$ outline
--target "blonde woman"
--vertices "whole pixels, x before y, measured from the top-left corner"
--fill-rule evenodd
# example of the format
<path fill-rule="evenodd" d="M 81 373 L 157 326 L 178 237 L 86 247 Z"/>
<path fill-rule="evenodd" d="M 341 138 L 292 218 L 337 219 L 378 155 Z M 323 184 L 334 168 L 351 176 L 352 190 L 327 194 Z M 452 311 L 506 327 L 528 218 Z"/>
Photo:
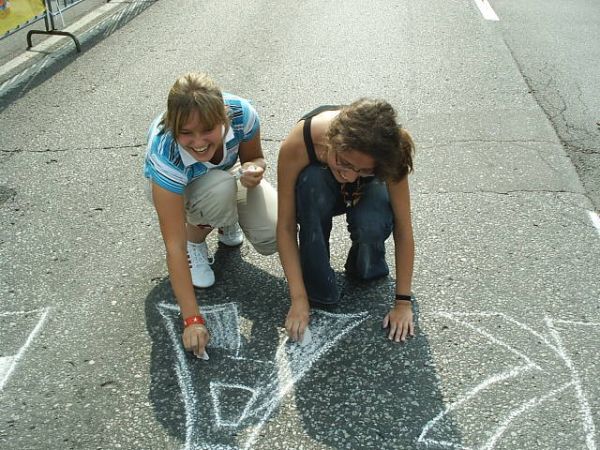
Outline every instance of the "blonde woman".
<path fill-rule="evenodd" d="M 414 255 L 414 245 L 410 211 L 410 196 L 407 176 L 412 170 L 413 142 L 408 132 L 398 125 L 393 107 L 383 100 L 360 99 L 347 106 L 322 106 L 303 116 L 283 142 L 278 159 L 278 212 L 277 237 L 279 254 L 288 283 L 291 303 L 285 324 L 290 339 L 301 340 L 308 324 L 311 307 L 327 308 L 339 302 L 339 294 L 334 272 L 330 264 L 329 241 L 333 216 L 345 214 L 352 245 L 345 264 L 346 275 L 363 280 L 371 280 L 388 275 L 389 270 L 385 257 L 385 241 L 392 233 L 395 246 L 396 286 L 394 305 L 382 321 L 390 339 L 399 342 L 414 334 L 411 287 Z"/>
<path fill-rule="evenodd" d="M 255 110 L 246 99 L 222 91 L 210 77 L 201 73 L 188 73 L 176 80 L 168 95 L 166 111 L 155 119 L 149 129 L 144 174 L 150 181 L 151 192 L 166 250 L 166 257 L 170 279 L 180 310 L 184 326 L 182 339 L 185 348 L 199 357 L 204 356 L 209 333 L 197 302 L 194 287 L 210 287 L 215 281 L 206 240 L 212 230 L 218 227 L 220 243 L 230 246 L 240 245 L 245 236 L 260 254 L 269 255 L 276 251 L 275 229 L 277 204 L 275 191 L 263 178 L 266 167 L 261 146 L 259 118 Z"/>

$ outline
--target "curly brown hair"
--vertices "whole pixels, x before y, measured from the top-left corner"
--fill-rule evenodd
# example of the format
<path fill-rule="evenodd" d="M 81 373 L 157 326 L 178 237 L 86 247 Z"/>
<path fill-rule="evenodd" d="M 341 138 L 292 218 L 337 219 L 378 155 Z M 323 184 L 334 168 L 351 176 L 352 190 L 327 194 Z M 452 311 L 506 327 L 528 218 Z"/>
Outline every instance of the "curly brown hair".
<path fill-rule="evenodd" d="M 413 170 L 413 158 L 415 147 L 411 136 L 397 121 L 395 109 L 386 101 L 377 99 L 361 98 L 342 108 L 337 116 L 332 120 L 327 133 L 330 145 L 336 150 L 341 152 L 353 150 L 369 155 L 376 161 L 375 175 L 384 180 L 398 182 Z"/>
<path fill-rule="evenodd" d="M 211 129 L 220 124 L 228 125 L 229 121 L 225 107 L 222 92 L 216 83 L 205 73 L 190 72 L 179 77 L 169 91 L 167 102 L 167 110 L 163 117 L 161 124 L 177 138 L 182 128 L 193 112 L 197 112 L 201 123 L 207 129 Z"/>

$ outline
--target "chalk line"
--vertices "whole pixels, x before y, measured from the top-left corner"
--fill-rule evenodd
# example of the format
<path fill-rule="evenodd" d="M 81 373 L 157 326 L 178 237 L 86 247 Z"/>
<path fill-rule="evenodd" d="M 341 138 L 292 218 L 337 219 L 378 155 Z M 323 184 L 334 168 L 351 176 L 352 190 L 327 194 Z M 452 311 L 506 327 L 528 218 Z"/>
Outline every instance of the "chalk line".
<path fill-rule="evenodd" d="M 424 444 L 466 450 L 471 450 L 462 444 L 428 438 L 427 436 L 439 421 L 484 390 L 501 381 L 518 376 L 523 372 L 532 369 L 543 370 L 528 357 L 486 331 L 458 318 L 483 317 L 499 317 L 515 325 L 533 335 L 551 349 L 562 362 L 570 375 L 571 381 L 558 388 L 544 395 L 531 398 L 507 414 L 487 442 L 476 448 L 484 450 L 491 450 L 514 421 L 525 412 L 534 408 L 568 388 L 574 388 L 580 407 L 586 439 L 586 445 L 589 450 L 596 450 L 595 437 L 595 428 L 590 408 L 578 373 L 566 352 L 558 332 L 554 327 L 555 323 L 598 327 L 600 323 L 545 319 L 546 325 L 554 342 L 553 344 L 541 334 L 537 332 L 530 327 L 502 313 L 474 312 L 456 313 L 440 312 L 434 314 L 447 318 L 475 331 L 488 339 L 492 342 L 507 349 L 528 363 L 524 366 L 520 366 L 508 372 L 501 373 L 488 378 L 461 396 L 454 402 L 449 405 L 425 425 L 417 441 Z"/>
<path fill-rule="evenodd" d="M 258 393 L 256 389 L 253 389 L 243 385 L 235 384 L 216 383 L 212 382 L 210 384 L 210 392 L 217 426 L 222 427 L 237 427 L 246 418 L 251 407 L 258 397 Z M 247 402 L 237 420 L 223 420 L 223 415 L 221 409 L 220 394 L 225 390 L 234 390 L 248 392 L 251 394 L 250 398 Z"/>
<path fill-rule="evenodd" d="M 225 356 L 228 358 L 233 360 L 242 361 L 246 361 L 273 366 L 275 365 L 275 363 L 271 361 L 266 361 L 258 360 L 253 358 L 249 358 L 236 356 Z"/>
<path fill-rule="evenodd" d="M 2 380 L 7 379 L 10 374 L 12 370 L 14 359 L 15 361 L 15 356 L 11 355 L 12 356 L 8 356 L 0 357 L 0 382 L 1 384 Z"/>
<path fill-rule="evenodd" d="M 196 405 L 199 403 L 192 388 L 191 378 L 189 369 L 186 358 L 185 352 L 182 345 L 173 345 L 177 358 L 178 363 L 175 367 L 178 383 L 182 392 L 183 401 L 186 414 L 186 428 L 185 449 L 190 450 L 189 443 L 194 430 L 193 429 L 194 422 L 193 417 L 193 411 L 197 410 Z M 166 311 L 170 309 L 170 305 L 164 304 L 159 304 L 158 309 L 160 314 L 165 320 L 165 326 L 169 336 L 174 344 L 178 343 L 179 339 L 172 319 L 167 315 Z"/>
<path fill-rule="evenodd" d="M 362 323 L 369 316 L 366 312 L 354 314 L 336 314 L 315 310 L 311 316 L 311 329 L 312 339 L 310 343 L 303 345 L 297 344 L 287 345 L 288 337 L 286 336 L 278 348 L 276 354 L 276 359 L 279 368 L 278 375 L 278 382 L 279 388 L 275 396 L 270 399 L 262 408 L 265 412 L 243 447 L 246 450 L 250 449 L 256 440 L 261 430 L 272 413 L 294 386 L 323 354 L 329 350 L 345 335 Z M 341 330 L 337 330 L 333 337 L 329 335 L 332 325 L 339 325 L 342 321 L 349 322 L 343 325 Z M 320 322 L 325 319 L 339 321 L 334 324 L 327 324 L 321 328 Z"/>
<path fill-rule="evenodd" d="M 239 326 L 240 319 L 237 315 L 237 304 L 232 303 L 224 305 L 203 308 L 203 313 L 207 318 L 207 325 L 212 336 L 211 344 L 226 347 L 233 351 L 234 355 L 224 355 L 233 362 L 259 363 L 267 372 L 259 371 L 251 374 L 249 380 L 252 385 L 225 380 L 209 382 L 210 389 L 201 391 L 193 385 L 191 365 L 180 342 L 179 329 L 176 325 L 178 318 L 179 309 L 176 305 L 159 304 L 158 308 L 164 321 L 177 358 L 176 372 L 182 395 L 186 419 L 185 450 L 193 450 L 201 448 L 220 449 L 231 449 L 236 448 L 225 445 L 206 441 L 209 434 L 201 426 L 228 427 L 231 431 L 238 429 L 238 437 L 242 437 L 245 430 L 249 432 L 240 447 L 247 449 L 252 447 L 269 418 L 298 381 L 309 371 L 313 364 L 345 335 L 368 318 L 368 313 L 350 314 L 335 314 L 318 311 L 314 311 L 311 317 L 311 329 L 314 337 L 310 344 L 300 345 L 296 343 L 289 343 L 287 336 L 281 334 L 281 340 L 276 350 L 275 361 L 259 361 L 254 358 L 245 358 L 239 354 L 244 349 L 236 342 L 238 338 L 224 337 L 214 333 L 215 324 L 222 322 L 225 328 Z M 243 404 L 236 413 L 224 410 L 221 404 L 223 395 L 239 392 L 238 400 Z M 230 321 L 233 316 L 238 319 L 227 327 L 224 322 Z M 229 334 L 239 335 L 239 329 L 230 330 Z M 200 396 L 209 396 L 205 402 L 200 400 Z M 236 341 L 235 345 L 226 345 L 222 343 Z M 215 420 L 207 421 L 211 415 Z M 257 422 L 247 423 L 250 419 Z"/>
<path fill-rule="evenodd" d="M 15 316 L 19 316 L 31 314 L 35 314 L 50 308 L 41 308 L 43 309 L 39 309 L 24 311 L 8 311 L 0 312 L 0 317 Z"/>
<path fill-rule="evenodd" d="M 479 393 L 487 389 L 500 382 L 516 377 L 522 373 L 535 368 L 531 363 L 526 365 L 517 367 L 507 372 L 496 374 L 488 378 L 470 390 L 448 406 L 424 426 L 420 435 L 417 441 L 423 443 L 431 445 L 440 445 L 442 442 L 425 437 L 435 425 L 439 421 L 463 404 L 474 397 Z M 470 447 L 465 447 L 459 444 L 455 444 L 447 442 L 443 445 L 466 450 Z"/>
<path fill-rule="evenodd" d="M 241 338 L 239 330 L 239 326 L 240 320 L 237 305 L 232 302 L 214 306 L 206 306 L 202 309 L 202 313 L 205 317 L 211 338 L 206 348 L 221 348 L 233 352 L 234 356 L 238 356 L 241 345 Z M 179 306 L 160 302 L 159 308 L 169 311 L 175 315 L 179 315 Z"/>
<path fill-rule="evenodd" d="M 495 21 L 499 21 L 499 19 L 495 12 L 489 3 L 488 0 L 474 0 L 481 13 L 486 20 Z"/>
<path fill-rule="evenodd" d="M 24 344 L 23 344 L 15 355 L 3 358 L 0 365 L 0 391 L 2 391 L 12 373 L 28 348 L 41 329 L 47 318 L 50 308 L 43 308 L 38 310 L 14 312 L 6 312 L 0 313 L 0 316 L 23 315 L 41 312 L 38 322 L 28 336 Z"/>
<path fill-rule="evenodd" d="M 559 324 L 572 325 L 588 327 L 600 327 L 600 323 L 594 322 L 585 322 L 568 320 L 558 319 L 552 319 L 553 324 Z"/>
<path fill-rule="evenodd" d="M 528 357 L 522 353 L 505 343 L 506 342 L 501 341 L 489 333 L 469 323 L 459 320 L 453 316 L 458 316 L 461 314 L 456 314 L 443 312 L 439 312 L 434 314 L 436 314 L 454 321 L 475 331 L 489 340 L 494 343 L 505 348 L 537 369 L 542 370 L 541 368 Z"/>
<path fill-rule="evenodd" d="M 506 431 L 514 419 L 526 412 L 526 411 L 538 406 L 545 401 L 555 396 L 561 392 L 576 384 L 572 381 L 541 397 L 538 397 L 531 399 L 515 410 L 511 411 L 502 422 L 492 437 L 482 448 L 482 450 L 489 450 L 493 449 L 496 443 Z"/>
<path fill-rule="evenodd" d="M 555 340 L 558 348 L 561 353 L 563 360 L 571 372 L 572 379 L 575 386 L 576 394 L 580 404 L 580 409 L 583 421 L 583 426 L 586 436 L 586 445 L 589 450 L 596 450 L 595 435 L 595 426 L 592 413 L 587 398 L 583 389 L 580 377 L 578 372 L 564 348 L 563 342 L 559 332 L 554 327 L 553 319 L 545 318 L 545 322 L 550 330 L 551 335 Z"/>
<path fill-rule="evenodd" d="M 533 335 L 539 339 L 547 346 L 559 356 L 561 356 L 557 348 L 543 335 L 527 325 L 514 319 L 506 314 L 499 312 L 446 312 L 440 312 L 448 316 L 463 317 L 469 317 L 473 316 L 484 317 L 499 317 L 506 321 L 515 325 L 525 331 Z"/>
<path fill-rule="evenodd" d="M 588 211 L 588 214 L 595 228 L 599 235 L 600 235 L 600 219 L 599 214 L 593 211 Z"/>
<path fill-rule="evenodd" d="M 195 427 L 199 417 L 199 400 L 193 388 L 190 366 L 184 349 L 181 343 L 179 333 L 176 329 L 175 321 L 179 318 L 179 306 L 160 302 L 157 307 L 163 319 L 176 354 L 177 363 L 175 368 L 178 381 L 182 394 L 186 416 L 186 425 L 185 450 L 191 450 L 197 447 L 192 444 L 195 434 Z M 238 326 L 239 321 L 237 307 L 234 302 L 215 306 L 205 306 L 202 311 L 207 321 L 207 326 L 211 334 L 211 339 L 206 348 L 221 348 L 234 352 L 237 356 L 241 343 Z M 233 447 L 223 446 L 211 446 L 210 449 L 233 449 Z M 224 325 L 221 320 L 223 317 L 229 322 L 229 326 Z"/>

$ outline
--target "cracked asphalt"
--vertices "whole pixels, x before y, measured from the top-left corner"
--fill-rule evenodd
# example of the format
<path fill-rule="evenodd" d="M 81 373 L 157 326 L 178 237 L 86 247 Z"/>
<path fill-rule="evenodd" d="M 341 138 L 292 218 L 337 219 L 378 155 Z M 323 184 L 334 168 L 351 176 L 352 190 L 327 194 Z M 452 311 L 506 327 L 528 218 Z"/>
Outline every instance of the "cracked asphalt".
<path fill-rule="evenodd" d="M 535 0 L 515 8 L 505 1 L 493 2 L 502 19 L 499 23 L 501 34 L 513 57 L 532 95 L 543 110 L 575 167 L 586 191 L 596 210 L 600 211 L 600 91 L 594 80 L 600 55 L 600 50 L 593 43 L 600 38 L 597 25 L 600 21 L 600 12 L 597 6 L 589 2 L 579 1 L 569 5 L 563 3 Z M 544 20 L 538 20 L 543 11 Z"/>
<path fill-rule="evenodd" d="M 80 31 L 83 53 L 76 54 L 71 42 L 36 54 L 30 63 L 0 80 L 0 448 L 5 449 L 384 449 L 475 448 L 596 449 L 600 419 L 600 368 L 596 357 L 600 340 L 600 232 L 592 220 L 598 207 L 598 86 L 592 84 L 600 7 L 584 1 L 564 6 L 558 2 L 491 2 L 501 21 L 485 22 L 472 0 L 417 2 L 226 1 L 126 2 Z M 364 285 L 345 278 L 343 265 L 349 244 L 343 221 L 336 219 L 330 250 L 344 298 L 338 315 L 315 315 L 314 345 L 304 350 L 286 343 L 282 327 L 288 304 L 286 283 L 277 256 L 261 257 L 247 245 L 231 250 L 218 247 L 215 236 L 210 238 L 217 284 L 196 294 L 215 324 L 224 325 L 206 363 L 183 354 L 177 339 L 178 325 L 156 218 L 144 195 L 142 169 L 147 125 L 164 106 L 166 92 L 178 74 L 191 69 L 208 71 L 227 90 L 252 100 L 261 117 L 263 145 L 269 165 L 267 178 L 274 183 L 278 147 L 289 129 L 303 113 L 322 103 L 344 103 L 363 95 L 388 98 L 417 142 L 416 170 L 410 179 L 417 254 L 414 281 L 418 335 L 404 346 L 388 342 L 380 323 L 391 302 L 395 282 L 391 278 Z M 392 242 L 387 256 L 393 269 Z"/>

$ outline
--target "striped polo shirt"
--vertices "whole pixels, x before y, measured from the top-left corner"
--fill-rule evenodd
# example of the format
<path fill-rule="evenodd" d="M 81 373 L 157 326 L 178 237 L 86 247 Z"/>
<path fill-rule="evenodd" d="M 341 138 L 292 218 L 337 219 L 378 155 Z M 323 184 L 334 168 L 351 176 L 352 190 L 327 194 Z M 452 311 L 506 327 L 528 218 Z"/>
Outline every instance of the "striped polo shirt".
<path fill-rule="evenodd" d="M 210 170 L 226 170 L 232 167 L 237 160 L 240 143 L 251 139 L 259 129 L 260 125 L 256 111 L 248 101 L 240 97 L 227 93 L 223 93 L 224 100 L 230 121 L 230 126 L 224 139 L 223 159 L 217 165 L 209 162 L 199 162 L 182 147 L 178 144 L 170 131 L 164 130 L 160 123 L 164 113 L 159 115 L 152 123 L 147 134 L 147 148 L 144 167 L 144 176 L 165 189 L 178 194 L 182 195 L 187 184 Z"/>

